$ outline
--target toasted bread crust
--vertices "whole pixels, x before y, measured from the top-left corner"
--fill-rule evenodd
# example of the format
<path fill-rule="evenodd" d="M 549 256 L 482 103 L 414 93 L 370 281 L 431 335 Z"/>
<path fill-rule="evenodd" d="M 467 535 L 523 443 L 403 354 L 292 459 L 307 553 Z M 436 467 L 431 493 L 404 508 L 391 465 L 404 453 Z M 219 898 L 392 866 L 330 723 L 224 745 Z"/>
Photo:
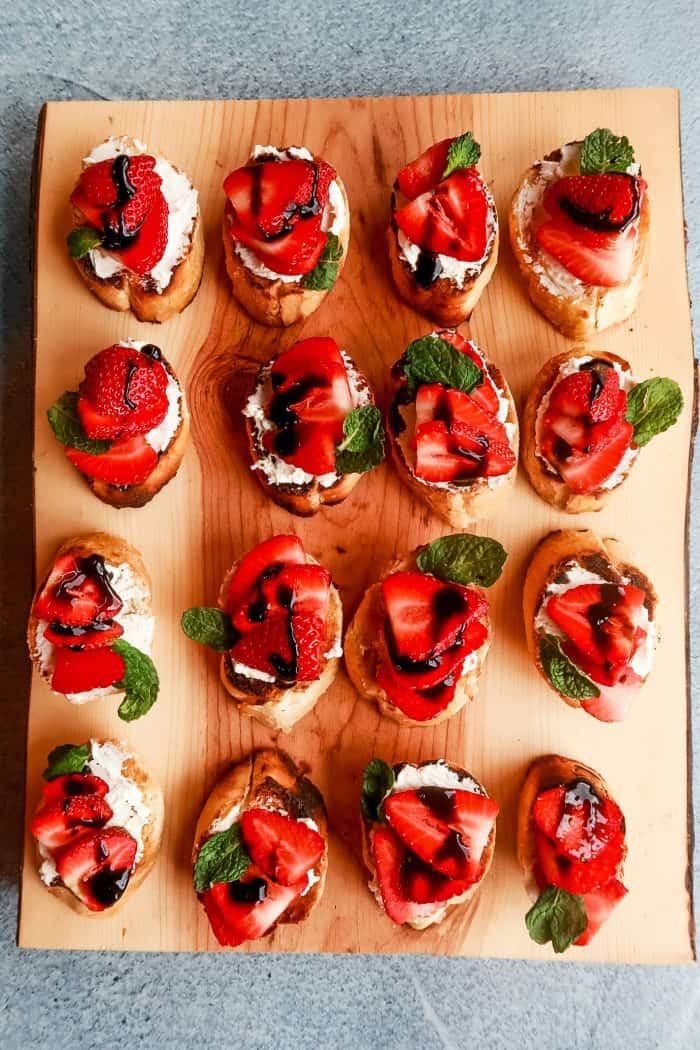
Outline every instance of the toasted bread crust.
<path fill-rule="evenodd" d="M 279 924 L 295 924 L 305 920 L 320 902 L 325 886 L 328 864 L 328 822 L 323 798 L 313 783 L 305 777 L 286 752 L 272 748 L 255 751 L 248 757 L 235 765 L 215 785 L 205 803 L 196 825 L 192 855 L 193 865 L 214 821 L 227 814 L 234 806 L 239 805 L 245 810 L 257 807 L 283 809 L 294 818 L 308 817 L 315 822 L 326 845 L 325 851 L 316 871 L 319 879 L 306 894 L 292 902 L 277 922 L 266 932 L 265 937 Z"/>
<path fill-rule="evenodd" d="M 401 479 L 432 511 L 458 530 L 466 530 L 478 520 L 491 517 L 497 510 L 505 492 L 510 492 L 516 479 L 519 442 L 519 427 L 516 406 L 508 384 L 500 370 L 491 362 L 485 358 L 489 375 L 509 403 L 507 422 L 515 427 L 511 444 L 517 460 L 512 468 L 495 487 L 489 486 L 487 478 L 481 477 L 468 484 L 442 486 L 426 482 L 417 477 L 413 468 L 414 457 L 413 450 L 408 448 L 404 435 L 397 434 L 392 423 L 393 406 L 389 411 L 386 426 L 392 458 Z M 397 362 L 392 371 L 391 407 L 399 389 L 404 385 Z"/>
<path fill-rule="evenodd" d="M 483 852 L 484 871 L 481 878 L 463 894 L 449 901 L 446 906 L 437 902 L 434 915 L 404 924 L 419 932 L 431 925 L 438 925 L 451 915 L 456 908 L 466 906 L 471 902 L 478 892 L 491 867 L 495 850 L 496 832 L 495 823 Z M 370 884 L 378 882 L 376 867 L 370 846 L 370 832 L 375 825 L 367 823 L 361 813 L 360 818 L 363 862 L 370 874 Z M 488 795 L 481 784 L 469 772 L 453 763 L 447 763 L 450 769 L 463 776 L 469 777 L 482 788 L 484 795 Z M 419 764 L 424 765 L 431 764 L 434 759 Z M 384 911 L 383 905 L 377 899 L 378 906 Z M 400 768 L 400 764 L 394 766 L 395 773 Z"/>
<path fill-rule="evenodd" d="M 509 216 L 510 239 L 513 251 L 531 300 L 537 309 L 566 337 L 577 340 L 587 340 L 606 329 L 627 320 L 635 310 L 648 265 L 648 247 L 650 223 L 650 209 L 648 195 L 644 196 L 640 211 L 639 230 L 632 271 L 627 281 L 622 285 L 607 288 L 599 286 L 583 285 L 568 293 L 553 291 L 546 280 L 547 260 L 551 258 L 538 244 L 531 228 L 523 215 L 522 199 L 535 191 L 540 178 L 539 164 L 533 164 L 524 174 L 512 198 Z M 556 159 L 560 151 L 555 151 L 544 160 Z"/>
<path fill-rule="evenodd" d="M 523 874 L 526 889 L 531 899 L 536 901 L 540 892 L 534 875 L 535 855 L 534 835 L 535 827 L 532 812 L 534 803 L 540 792 L 579 779 L 587 781 L 601 799 L 612 798 L 606 783 L 598 772 L 578 761 L 555 754 L 549 754 L 535 759 L 528 768 L 519 795 L 517 812 L 516 849 L 517 858 Z M 623 859 L 618 870 L 618 877 L 622 877 Z"/>
<path fill-rule="evenodd" d="M 126 777 L 136 783 L 143 793 L 144 803 L 149 811 L 149 820 L 142 830 L 143 853 L 130 878 L 127 888 L 116 904 L 100 912 L 91 911 L 69 890 L 63 886 L 46 887 L 49 891 L 79 914 L 92 918 L 99 918 L 111 916 L 119 910 L 146 878 L 154 866 L 159 854 L 164 821 L 164 803 L 161 788 L 138 754 L 117 739 L 110 739 L 99 743 L 111 743 L 125 751 L 128 757 L 122 766 L 122 771 Z M 36 856 L 39 864 L 42 860 L 37 849 Z"/>
<path fill-rule="evenodd" d="M 235 250 L 229 223 L 230 207 L 227 203 L 224 213 L 222 232 L 226 267 L 231 283 L 233 296 L 253 319 L 262 324 L 277 327 L 287 327 L 300 321 L 314 312 L 332 289 L 319 291 L 302 287 L 301 281 L 291 282 L 270 279 L 253 273 L 243 262 Z M 345 207 L 345 219 L 339 238 L 343 252 L 338 264 L 338 279 L 347 259 L 350 235 L 350 209 L 347 194 L 342 180 L 336 175 L 336 181 L 342 194 Z"/>
<path fill-rule="evenodd" d="M 562 365 L 570 359 L 588 356 L 616 363 L 626 370 L 630 370 L 630 365 L 626 360 L 610 352 L 579 346 L 554 356 L 545 363 L 535 379 L 524 406 L 522 417 L 522 437 L 521 458 L 533 488 L 548 503 L 569 514 L 598 511 L 602 509 L 612 493 L 624 482 L 626 474 L 614 487 L 581 494 L 573 493 L 563 479 L 547 470 L 542 460 L 536 453 L 536 426 L 538 410 L 543 398 L 551 389 Z"/>
<path fill-rule="evenodd" d="M 37 671 L 50 686 L 52 677 L 42 672 L 37 642 L 37 631 L 39 622 L 34 612 L 35 603 L 45 584 L 54 563 L 59 557 L 70 553 L 80 557 L 96 554 L 101 555 L 105 562 L 112 565 L 128 564 L 137 580 L 148 597 L 149 606 L 151 598 L 151 580 L 139 551 L 123 539 L 101 532 L 93 532 L 81 536 L 71 537 L 61 545 L 55 553 L 35 592 L 29 614 L 27 630 L 27 642 L 31 661 Z M 113 695 L 122 695 L 122 691 L 115 689 Z"/>
<path fill-rule="evenodd" d="M 393 279 L 400 296 L 413 309 L 425 315 L 444 327 L 456 326 L 469 319 L 482 293 L 489 282 L 496 266 L 500 239 L 499 224 L 496 224 L 495 234 L 484 265 L 478 273 L 466 278 L 462 288 L 446 278 L 438 278 L 427 288 L 421 287 L 415 280 L 414 272 L 399 250 L 397 234 L 392 221 L 387 230 L 388 252 Z"/>
<path fill-rule="evenodd" d="M 533 552 L 527 569 L 523 587 L 523 615 L 527 647 L 535 666 L 551 690 L 570 706 L 577 708 L 581 706 L 581 702 L 556 691 L 542 668 L 537 635 L 535 628 L 535 618 L 545 590 L 562 572 L 566 563 L 573 560 L 606 578 L 607 573 L 614 583 L 621 575 L 633 580 L 634 585 L 645 591 L 645 604 L 650 620 L 655 620 L 658 601 L 655 589 L 649 578 L 632 564 L 619 541 L 611 538 L 602 539 L 590 530 L 563 529 L 549 534 L 543 538 Z"/>
<path fill-rule="evenodd" d="M 220 661 L 220 676 L 223 686 L 236 703 L 240 712 L 262 723 L 270 729 L 286 733 L 302 718 L 312 710 L 320 698 L 330 687 L 338 671 L 339 657 L 328 657 L 324 655 L 331 650 L 342 633 L 343 609 L 336 587 L 331 582 L 320 676 L 312 682 L 299 682 L 292 686 L 284 687 L 241 675 L 234 672 L 227 654 L 223 654 Z M 225 576 L 222 592 L 238 566 L 236 562 Z M 314 558 L 307 554 L 307 564 L 318 564 Z"/>
<path fill-rule="evenodd" d="M 422 548 L 418 548 L 411 553 L 390 563 L 380 575 L 380 579 L 366 590 L 346 633 L 344 644 L 345 665 L 348 674 L 357 691 L 366 699 L 376 703 L 381 713 L 403 726 L 434 726 L 452 717 L 468 702 L 476 699 L 479 680 L 488 651 L 493 639 L 493 627 L 489 617 L 487 625 L 489 634 L 481 649 L 478 666 L 464 674 L 458 680 L 453 698 L 446 708 L 429 721 L 420 721 L 408 717 L 393 704 L 376 680 L 376 668 L 379 660 L 384 612 L 381 588 L 381 580 L 395 572 L 416 570 L 416 557 Z"/>

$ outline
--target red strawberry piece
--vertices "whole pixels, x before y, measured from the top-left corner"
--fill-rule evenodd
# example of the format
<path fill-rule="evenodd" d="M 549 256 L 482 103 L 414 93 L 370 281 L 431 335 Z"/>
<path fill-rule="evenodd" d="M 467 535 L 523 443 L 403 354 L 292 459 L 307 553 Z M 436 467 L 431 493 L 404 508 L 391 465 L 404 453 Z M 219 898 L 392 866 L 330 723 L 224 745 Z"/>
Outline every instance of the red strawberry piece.
<path fill-rule="evenodd" d="M 74 773 L 58 777 L 46 783 L 42 792 L 42 803 L 47 805 L 56 801 L 62 801 L 67 798 L 94 795 L 105 796 L 109 790 L 107 783 L 100 778 L 91 774 L 81 773 Z"/>
<path fill-rule="evenodd" d="M 280 565 L 272 567 L 253 588 L 247 598 L 232 616 L 233 626 L 241 633 L 247 633 L 268 617 L 286 614 L 291 607 L 297 615 L 317 616 L 325 620 L 331 582 L 330 573 L 321 566 L 312 564 L 294 565 Z"/>
<path fill-rule="evenodd" d="M 79 389 L 78 410 L 84 430 L 89 438 L 108 439 L 145 433 L 161 423 L 166 414 L 168 406 L 167 396 L 168 374 L 162 362 L 136 349 L 117 344 L 98 353 L 87 363 L 84 377 Z"/>
<path fill-rule="evenodd" d="M 482 373 L 482 379 L 470 392 L 470 397 L 486 412 L 493 417 L 497 416 L 499 409 L 499 402 L 497 393 L 493 383 L 484 366 L 483 360 L 471 343 L 455 330 L 447 329 L 435 333 L 441 338 L 449 342 L 472 360 Z"/>
<path fill-rule="evenodd" d="M 117 485 L 129 486 L 143 483 L 154 470 L 158 462 L 158 455 L 141 434 L 115 442 L 107 452 L 96 455 L 80 452 L 66 446 L 65 454 L 78 470 L 90 478 Z"/>
<path fill-rule="evenodd" d="M 460 896 L 468 890 L 472 884 L 467 880 L 452 879 L 435 871 L 416 856 L 408 852 L 401 868 L 401 876 L 402 892 L 409 900 L 420 904 L 427 903 L 439 903 Z"/>
<path fill-rule="evenodd" d="M 324 840 L 317 831 L 300 821 L 273 811 L 257 808 L 244 811 L 241 821 L 243 838 L 253 863 L 267 876 L 283 886 L 291 886 L 303 880 L 307 873 L 316 867 L 322 858 L 325 848 Z"/>
<path fill-rule="evenodd" d="M 612 799 L 601 799 L 588 782 L 580 781 L 540 792 L 533 807 L 533 818 L 536 825 L 556 846 L 561 853 L 574 860 L 590 860 L 605 849 L 609 841 L 617 837 L 620 832 L 624 833 L 624 818 L 619 807 Z"/>
<path fill-rule="evenodd" d="M 235 947 L 247 941 L 257 940 L 272 928 L 292 903 L 307 886 L 306 878 L 291 886 L 283 886 L 259 877 L 253 865 L 242 879 L 234 883 L 217 883 L 200 896 L 214 934 L 221 945 Z"/>
<path fill-rule="evenodd" d="M 609 673 L 626 668 L 631 657 L 636 639 L 636 623 L 642 611 L 645 595 L 641 589 L 628 584 L 624 585 L 607 584 L 589 584 L 571 588 L 558 595 L 553 595 L 547 602 L 546 611 L 567 637 L 583 655 Z M 617 680 L 614 675 L 610 684 Z"/>
<path fill-rule="evenodd" d="M 430 916 L 436 909 L 433 903 L 417 903 L 407 897 L 402 870 L 409 854 L 408 849 L 388 826 L 376 825 L 369 832 L 370 847 L 375 864 L 378 882 L 384 908 L 389 918 L 397 924 L 402 924 L 424 917 Z"/>
<path fill-rule="evenodd" d="M 310 219 L 296 225 L 288 235 L 271 240 L 255 239 L 233 219 L 230 224 L 230 234 L 234 241 L 240 241 L 254 253 L 260 261 L 276 274 L 298 276 L 310 273 L 318 262 L 327 242 L 327 234 L 321 230 L 321 219 L 320 215 L 314 219 Z"/>
<path fill-rule="evenodd" d="M 87 166 L 82 172 L 78 183 L 71 196 L 71 202 L 85 217 L 92 225 L 102 228 L 106 209 L 117 207 L 120 202 L 120 190 L 114 177 L 116 161 L 117 167 L 125 167 L 127 180 L 136 191 L 153 171 L 156 163 L 154 157 L 147 155 L 132 156 L 124 163 L 124 154 L 119 158 L 110 159 Z"/>
<path fill-rule="evenodd" d="M 447 412 L 445 398 L 446 388 L 441 384 L 425 384 L 420 386 L 417 392 L 415 401 L 416 417 L 416 428 L 420 427 L 424 424 L 439 421 L 447 424 L 449 418 Z"/>
<path fill-rule="evenodd" d="M 448 151 L 455 138 L 446 138 L 430 147 L 417 158 L 399 171 L 396 182 L 399 189 L 408 199 L 413 199 L 435 187 L 441 180 L 447 164 Z"/>
<path fill-rule="evenodd" d="M 631 706 L 644 680 L 632 670 L 627 667 L 614 685 L 606 685 L 596 682 L 599 692 L 599 696 L 582 701 L 581 706 L 590 715 L 604 722 L 616 722 L 623 721 L 628 715 Z M 580 668 L 592 678 L 591 670 L 586 670 L 585 664 Z M 595 673 L 599 672 L 597 665 L 590 665 Z"/>
<path fill-rule="evenodd" d="M 564 448 L 562 457 L 556 460 L 556 467 L 572 492 L 581 493 L 590 492 L 600 487 L 615 471 L 632 442 L 634 427 L 625 420 L 612 419 L 603 423 L 597 424 L 590 429 L 588 444 L 583 452 L 574 450 L 567 456 Z"/>
<path fill-rule="evenodd" d="M 168 239 L 168 205 L 161 191 L 157 189 L 154 193 L 149 208 L 134 240 L 126 247 L 113 252 L 124 266 L 141 275 L 149 273 L 164 255 Z"/>
<path fill-rule="evenodd" d="M 561 785 L 542 792 L 538 795 L 533 806 L 533 819 L 537 827 L 551 839 L 555 838 L 560 825 L 561 819 L 564 809 L 564 799 L 566 792 L 565 786 Z"/>
<path fill-rule="evenodd" d="M 628 890 L 617 877 L 612 877 L 598 888 L 584 895 L 584 902 L 588 923 L 586 930 L 574 943 L 579 946 L 584 946 L 589 943 L 617 905 L 626 895 Z"/>
<path fill-rule="evenodd" d="M 270 675 L 277 676 L 281 665 L 291 669 L 294 663 L 292 650 L 289 637 L 288 618 L 286 614 L 277 614 L 268 618 L 237 640 L 230 651 L 233 660 L 248 667 L 257 669 Z"/>
<path fill-rule="evenodd" d="M 278 535 L 262 542 L 255 547 L 242 558 L 230 581 L 225 610 L 230 613 L 239 607 L 247 598 L 263 574 L 274 567 L 294 564 L 306 565 L 306 557 L 301 540 L 295 535 Z"/>
<path fill-rule="evenodd" d="M 621 232 L 638 218 L 641 198 L 643 194 L 643 183 L 637 177 L 625 174 L 608 173 L 604 174 L 561 177 L 547 189 L 543 201 L 544 208 L 550 216 L 566 225 L 571 224 L 584 230 L 613 234 Z"/>
<path fill-rule="evenodd" d="M 476 589 L 443 582 L 428 574 L 417 572 L 400 572 L 391 574 L 382 581 L 381 587 L 396 654 L 414 661 L 421 661 L 452 646 L 471 619 L 484 615 L 488 608 L 485 598 Z"/>
<path fill-rule="evenodd" d="M 304 422 L 279 432 L 267 431 L 264 438 L 265 449 L 314 476 L 322 476 L 335 471 L 336 459 L 336 440 L 339 436 L 338 429 L 342 431 L 342 427 L 332 427 L 328 425 Z"/>
<path fill-rule="evenodd" d="M 104 826 L 113 816 L 113 811 L 101 794 L 70 796 L 42 805 L 33 818 L 30 829 L 32 836 L 46 848 L 52 850 L 64 846 L 76 838 L 84 834 L 87 829 Z"/>
<path fill-rule="evenodd" d="M 479 473 L 479 462 L 473 455 L 465 456 L 456 451 L 457 444 L 450 431 L 448 424 L 442 420 L 420 424 L 415 433 L 416 451 L 415 474 L 425 481 L 433 483 L 445 482 L 449 483 L 476 477 Z"/>
<path fill-rule="evenodd" d="M 471 395 L 455 389 L 447 389 L 445 395 L 450 420 L 452 424 L 461 423 L 471 426 L 475 431 L 487 437 L 490 443 L 508 445 L 508 440 L 504 425 L 493 416 L 483 409 Z"/>
<path fill-rule="evenodd" d="M 54 645 L 85 649 L 92 649 L 108 645 L 123 634 L 123 628 L 118 622 L 109 620 L 99 620 L 84 627 L 67 626 L 56 622 L 50 623 L 44 630 L 44 636 L 46 640 Z"/>
<path fill-rule="evenodd" d="M 284 392 L 292 386 L 312 375 L 321 376 L 328 380 L 346 373 L 346 366 L 336 341 L 330 337 L 310 337 L 299 341 L 275 358 L 271 371 L 271 379 L 274 390 Z"/>
<path fill-rule="evenodd" d="M 418 690 L 405 684 L 406 676 L 397 671 L 388 660 L 379 665 L 376 676 L 379 687 L 383 689 L 391 703 L 407 717 L 419 722 L 429 722 L 448 707 L 454 696 L 458 677 L 458 674 L 449 674 L 442 683 L 429 689 Z"/>
<path fill-rule="evenodd" d="M 57 623 L 70 627 L 94 627 L 96 621 L 108 620 L 121 610 L 122 602 L 112 589 L 101 556 L 92 556 L 77 558 L 71 554 L 65 554 L 56 559 L 47 580 L 34 604 L 33 611 L 37 619 L 50 621 L 51 627 L 55 629 Z"/>
<path fill-rule="evenodd" d="M 494 440 L 487 437 L 483 432 L 468 424 L 456 422 L 450 426 L 454 446 L 458 449 L 460 455 L 464 457 L 473 457 L 478 465 L 479 475 L 484 477 L 499 476 L 507 473 L 514 467 L 516 460 L 515 455 L 504 432 L 504 440 Z"/>
<path fill-rule="evenodd" d="M 589 418 L 594 423 L 603 422 L 613 418 L 623 418 L 626 412 L 627 404 L 626 392 L 620 390 L 619 375 L 616 369 L 611 367 L 601 369 L 593 368 L 589 369 L 592 379 L 592 388 L 590 396 Z"/>
<path fill-rule="evenodd" d="M 551 222 L 546 222 L 536 230 L 536 238 L 541 247 L 558 261 L 571 273 L 587 285 L 606 287 L 614 287 L 625 283 L 631 275 L 636 245 L 636 229 L 631 227 L 621 234 L 587 234 L 585 241 L 579 238 L 578 231 L 561 227 Z"/>
<path fill-rule="evenodd" d="M 475 169 L 464 169 L 455 172 L 434 189 L 417 197 L 395 212 L 394 217 L 396 224 L 411 241 L 425 250 L 447 255 L 463 261 L 477 261 L 483 257 L 487 242 L 488 203 L 483 182 Z"/>
<path fill-rule="evenodd" d="M 547 883 L 577 894 L 585 894 L 597 888 L 617 872 L 625 854 L 624 833 L 620 831 L 608 841 L 603 849 L 586 860 L 570 858 L 559 850 L 557 845 L 540 831 L 535 830 L 535 845 L 538 862 L 544 878 Z"/>
<path fill-rule="evenodd" d="M 292 619 L 292 628 L 296 643 L 297 659 L 297 669 L 294 681 L 312 681 L 318 678 L 320 669 L 321 649 L 325 634 L 325 621 L 317 616 L 308 616 L 304 614 L 293 614 Z"/>
<path fill-rule="evenodd" d="M 456 480 L 461 477 L 496 476 L 508 472 L 515 465 L 515 455 L 510 446 L 505 428 L 495 417 L 491 415 L 471 396 L 454 389 L 445 389 L 439 408 L 441 414 L 446 415 L 448 422 L 421 423 L 416 430 L 416 473 L 427 481 Z"/>
<path fill-rule="evenodd" d="M 56 661 L 52 678 L 52 688 L 56 693 L 71 694 L 78 694 L 98 688 L 109 687 L 122 680 L 125 672 L 124 661 L 120 655 L 109 648 L 87 649 L 83 651 L 77 651 L 66 648 L 57 648 L 56 653 Z"/>
<path fill-rule="evenodd" d="M 81 837 L 61 850 L 56 859 L 57 872 L 65 886 L 69 889 L 92 911 L 102 911 L 116 903 L 127 888 L 136 859 L 137 842 L 125 829 L 115 827 L 101 830 Z"/>

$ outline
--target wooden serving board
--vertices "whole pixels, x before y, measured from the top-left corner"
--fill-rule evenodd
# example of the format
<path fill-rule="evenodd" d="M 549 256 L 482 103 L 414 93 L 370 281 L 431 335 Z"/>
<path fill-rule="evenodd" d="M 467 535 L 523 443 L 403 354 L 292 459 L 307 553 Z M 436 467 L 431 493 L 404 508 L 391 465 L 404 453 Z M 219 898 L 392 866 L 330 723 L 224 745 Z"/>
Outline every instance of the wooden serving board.
<path fill-rule="evenodd" d="M 110 700 L 73 708 L 34 676 L 29 712 L 27 802 L 31 814 L 39 796 L 45 755 L 56 743 L 117 735 L 140 751 L 164 784 L 167 819 L 161 857 L 153 874 L 115 916 L 92 919 L 74 914 L 41 887 L 27 835 L 18 943 L 33 947 L 212 951 L 217 946 L 192 890 L 189 857 L 196 816 L 211 786 L 232 761 L 275 738 L 239 713 L 218 684 L 217 657 L 186 640 L 178 627 L 182 609 L 214 601 L 226 567 L 264 537 L 291 529 L 334 575 L 349 619 L 361 594 L 391 557 L 450 530 L 411 496 L 388 464 L 363 480 L 346 502 L 309 520 L 296 519 L 267 500 L 249 470 L 240 411 L 257 366 L 304 335 L 331 333 L 367 373 L 381 401 L 391 366 L 410 340 L 431 329 L 429 322 L 401 304 L 390 281 L 384 243 L 390 187 L 398 169 L 434 141 L 471 128 L 482 145 L 482 170 L 493 191 L 504 230 L 510 197 L 525 167 L 548 151 L 603 124 L 629 136 L 649 184 L 654 217 L 649 280 L 634 318 L 595 342 L 629 359 L 637 376 L 670 375 L 682 385 L 687 405 L 677 426 L 647 447 L 628 481 L 602 513 L 571 519 L 539 501 L 523 475 L 495 518 L 477 530 L 500 539 L 510 553 L 504 575 L 491 594 L 496 636 L 476 703 L 437 728 L 399 729 L 356 694 L 343 672 L 313 712 L 278 742 L 307 767 L 326 798 L 332 829 L 329 879 L 323 902 L 305 925 L 281 928 L 251 951 L 394 952 L 552 958 L 552 952 L 529 941 L 523 919 L 528 903 L 514 856 L 514 817 L 519 783 L 530 760 L 551 750 L 579 758 L 602 772 L 626 814 L 629 832 L 628 897 L 589 948 L 569 951 L 566 960 L 677 963 L 694 958 L 689 859 L 686 543 L 687 474 L 693 410 L 693 360 L 684 249 L 677 91 L 662 89 L 539 94 L 293 101 L 47 103 L 39 131 L 36 296 L 35 512 L 37 573 L 43 572 L 55 548 L 71 534 L 100 528 L 123 536 L 141 549 L 153 579 L 157 624 L 154 656 L 163 683 L 158 704 L 145 719 L 125 726 Z M 662 638 L 653 675 L 624 724 L 606 726 L 560 702 L 537 675 L 526 654 L 520 606 L 522 576 L 530 550 L 550 529 L 579 525 L 622 538 L 659 589 Z M 65 253 L 69 195 L 82 158 L 96 142 L 116 133 L 133 134 L 186 170 L 200 191 L 207 246 L 204 280 L 196 300 L 180 317 L 158 328 L 109 311 L 88 293 Z M 473 909 L 423 933 L 397 928 L 376 909 L 359 858 L 357 803 L 363 767 L 374 754 L 391 762 L 444 756 L 471 769 L 501 805 L 495 864 Z M 349 261 L 335 290 L 308 323 L 281 332 L 251 322 L 229 295 L 220 237 L 223 177 L 244 162 L 255 143 L 304 144 L 331 161 L 345 180 L 353 213 Z M 146 509 L 117 511 L 98 502 L 67 462 L 46 423 L 45 410 L 65 388 L 75 388 L 89 356 L 125 336 L 159 343 L 185 382 L 193 420 L 192 439 L 179 475 Z M 499 363 L 520 405 L 542 362 L 569 345 L 529 304 L 504 235 L 497 271 L 465 330 Z"/>

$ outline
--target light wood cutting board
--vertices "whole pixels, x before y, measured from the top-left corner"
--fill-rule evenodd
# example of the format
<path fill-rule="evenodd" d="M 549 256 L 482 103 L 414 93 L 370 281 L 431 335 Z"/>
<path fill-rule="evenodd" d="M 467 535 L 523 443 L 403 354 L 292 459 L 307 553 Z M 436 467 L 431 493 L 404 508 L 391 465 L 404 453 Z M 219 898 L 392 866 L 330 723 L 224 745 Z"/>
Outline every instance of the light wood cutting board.
<path fill-rule="evenodd" d="M 427 321 L 400 303 L 389 278 L 383 242 L 390 188 L 397 170 L 435 140 L 471 128 L 482 145 L 482 171 L 492 188 L 502 223 L 519 176 L 534 159 L 602 124 L 630 137 L 650 188 L 653 218 L 651 270 L 636 316 L 593 344 L 625 356 L 638 376 L 670 375 L 682 385 L 687 405 L 677 426 L 647 447 L 630 478 L 602 513 L 571 519 L 539 501 L 523 475 L 496 517 L 476 530 L 498 538 L 510 552 L 504 575 L 491 594 L 496 636 L 476 703 L 437 728 L 399 729 L 357 696 L 343 672 L 312 714 L 278 742 L 307 767 L 326 798 L 332 829 L 328 886 L 320 907 L 303 926 L 281 928 L 251 951 L 396 952 L 551 958 L 551 950 L 530 942 L 522 919 L 529 905 L 514 857 L 514 816 L 519 783 L 530 760 L 544 752 L 567 753 L 601 770 L 626 814 L 629 832 L 628 897 L 589 947 L 567 952 L 568 961 L 685 962 L 694 957 L 689 864 L 686 533 L 688 463 L 693 411 L 693 361 L 684 247 L 677 91 L 662 89 L 538 94 L 297 101 L 48 103 L 39 128 L 36 263 L 35 533 L 37 574 L 43 572 L 53 551 L 68 535 L 100 528 L 121 535 L 141 549 L 153 579 L 157 624 L 154 656 L 163 682 L 158 704 L 145 719 L 125 726 L 110 701 L 73 708 L 34 676 L 29 710 L 27 804 L 31 814 L 39 798 L 45 755 L 56 743 L 117 735 L 139 750 L 164 783 L 166 824 L 161 858 L 152 876 L 115 916 L 91 919 L 74 914 L 43 890 L 27 835 L 18 943 L 31 947 L 213 951 L 217 946 L 192 890 L 189 857 L 196 815 L 211 786 L 230 762 L 274 737 L 239 714 L 219 685 L 216 657 L 183 638 L 178 623 L 183 608 L 214 602 L 224 570 L 256 542 L 278 531 L 297 531 L 308 550 L 333 572 L 349 619 L 360 596 L 389 558 L 449 530 L 410 495 L 388 464 L 362 481 L 345 503 L 310 520 L 296 519 L 267 500 L 249 470 L 240 409 L 258 365 L 304 335 L 330 333 L 353 355 L 382 399 L 390 367 L 410 340 L 431 329 Z M 659 591 L 662 638 L 653 675 L 624 725 L 605 725 L 564 705 L 546 688 L 527 658 L 520 609 L 521 584 L 528 554 L 545 532 L 567 525 L 589 526 L 624 540 Z M 109 311 L 88 293 L 67 256 L 68 198 L 83 157 L 97 141 L 121 132 L 134 135 L 187 171 L 200 192 L 207 246 L 204 280 L 195 302 L 178 318 L 158 328 Z M 495 864 L 473 909 L 423 933 L 397 928 L 375 908 L 358 855 L 357 803 L 363 765 L 375 754 L 391 762 L 444 756 L 470 769 L 501 804 Z M 251 322 L 229 295 L 220 240 L 223 177 L 245 160 L 255 143 L 302 144 L 327 158 L 343 176 L 352 206 L 352 238 L 347 265 L 334 292 L 308 322 L 282 333 Z M 64 457 L 46 422 L 45 410 L 64 389 L 75 388 L 88 357 L 125 336 L 158 343 L 186 383 L 193 422 L 191 443 L 177 478 L 145 509 L 115 511 L 95 499 Z M 498 267 L 466 330 L 503 369 L 520 405 L 541 363 L 569 345 L 529 304 L 504 236 Z"/>

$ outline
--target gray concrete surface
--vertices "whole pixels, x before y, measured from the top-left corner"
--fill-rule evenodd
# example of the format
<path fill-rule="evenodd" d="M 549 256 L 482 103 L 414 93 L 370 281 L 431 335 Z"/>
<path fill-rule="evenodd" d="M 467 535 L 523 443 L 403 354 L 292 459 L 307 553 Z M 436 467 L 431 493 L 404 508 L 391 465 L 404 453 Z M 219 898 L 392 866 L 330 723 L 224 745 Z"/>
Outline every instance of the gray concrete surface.
<path fill-rule="evenodd" d="M 542 1050 L 691 1047 L 700 1045 L 700 970 L 623 968 L 410 958 L 241 956 L 157 956 L 22 952 L 14 948 L 28 671 L 21 639 L 29 595 L 31 547 L 31 302 L 29 266 L 29 175 L 37 114 L 44 99 L 233 97 L 508 91 L 675 84 L 682 91 L 684 165 L 691 287 L 698 300 L 700 213 L 699 83 L 699 10 L 696 2 L 561 2 L 374 0 L 257 0 L 211 0 L 102 5 L 90 0 L 26 0 L 3 7 L 0 40 L 0 370 L 2 475 L 0 605 L 2 660 L 0 747 L 0 1047 L 60 1050 L 198 1046 L 298 1050 L 331 1047 L 371 1050 L 382 1048 L 538 1047 Z M 698 626 L 697 545 L 692 562 L 694 637 Z M 698 644 L 694 644 L 695 726 L 697 731 Z"/>

